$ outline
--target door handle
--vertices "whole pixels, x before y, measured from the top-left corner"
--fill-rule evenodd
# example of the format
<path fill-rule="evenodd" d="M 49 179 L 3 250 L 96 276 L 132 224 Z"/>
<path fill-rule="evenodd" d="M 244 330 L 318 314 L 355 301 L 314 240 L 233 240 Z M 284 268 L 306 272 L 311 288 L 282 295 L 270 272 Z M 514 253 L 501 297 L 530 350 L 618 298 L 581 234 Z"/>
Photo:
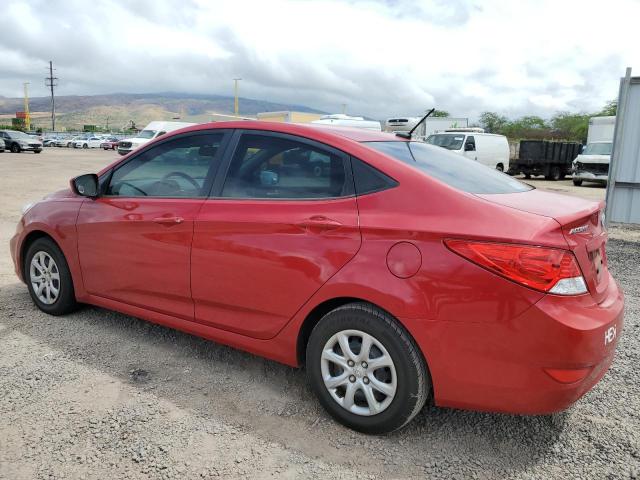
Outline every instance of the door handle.
<path fill-rule="evenodd" d="M 302 222 L 297 223 L 297 226 L 303 229 L 308 230 L 329 230 L 336 229 L 342 226 L 342 223 L 330 218 L 320 215 L 316 215 L 302 221 Z"/>
<path fill-rule="evenodd" d="M 165 216 L 161 217 L 153 218 L 153 222 L 156 223 L 169 226 L 177 224 L 181 224 L 184 220 L 182 217 L 176 216 L 169 216 L 163 217 Z"/>

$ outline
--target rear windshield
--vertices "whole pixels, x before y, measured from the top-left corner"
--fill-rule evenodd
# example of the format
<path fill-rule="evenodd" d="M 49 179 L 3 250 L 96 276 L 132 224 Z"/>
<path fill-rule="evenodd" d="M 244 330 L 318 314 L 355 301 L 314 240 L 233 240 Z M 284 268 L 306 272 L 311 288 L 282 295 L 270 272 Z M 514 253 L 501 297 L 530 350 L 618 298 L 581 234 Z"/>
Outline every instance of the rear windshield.
<path fill-rule="evenodd" d="M 364 142 L 365 145 L 405 163 L 426 174 L 454 188 L 473 194 L 491 194 L 524 192 L 534 188 L 498 171 L 462 156 L 437 147 L 420 142 L 389 141 L 391 142 Z"/>

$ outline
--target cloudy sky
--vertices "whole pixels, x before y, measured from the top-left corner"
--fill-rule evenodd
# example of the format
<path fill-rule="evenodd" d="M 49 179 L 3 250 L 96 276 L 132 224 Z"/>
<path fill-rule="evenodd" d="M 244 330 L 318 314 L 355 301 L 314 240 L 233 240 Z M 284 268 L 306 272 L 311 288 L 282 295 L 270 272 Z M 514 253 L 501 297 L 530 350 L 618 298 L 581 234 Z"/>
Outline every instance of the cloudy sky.
<path fill-rule="evenodd" d="M 22 96 L 22 82 L 31 81 L 31 96 L 47 95 L 43 80 L 49 60 L 53 60 L 60 80 L 59 95 L 169 91 L 233 95 L 233 77 L 242 77 L 241 96 L 273 101 L 302 104 L 331 112 L 339 112 L 346 103 L 348 113 L 383 118 L 396 115 L 416 115 L 433 105 L 456 116 L 474 117 L 486 109 L 512 116 L 536 114 L 548 117 L 556 110 L 593 111 L 617 96 L 618 82 L 628 65 L 640 76 L 639 20 L 640 0 L 481 0 L 385 0 L 254 0 L 179 0 L 95 1 L 73 0 L 2 0 L 0 39 L 0 96 Z"/>

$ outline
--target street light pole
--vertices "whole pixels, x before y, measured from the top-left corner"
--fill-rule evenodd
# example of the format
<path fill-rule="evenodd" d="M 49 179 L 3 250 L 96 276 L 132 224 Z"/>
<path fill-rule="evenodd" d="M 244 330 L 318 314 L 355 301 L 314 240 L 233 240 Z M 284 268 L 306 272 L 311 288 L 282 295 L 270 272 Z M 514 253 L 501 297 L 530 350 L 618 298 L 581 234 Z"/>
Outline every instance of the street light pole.
<path fill-rule="evenodd" d="M 234 78 L 234 112 L 237 117 L 239 112 L 238 91 L 238 82 L 243 79 L 239 78 Z"/>

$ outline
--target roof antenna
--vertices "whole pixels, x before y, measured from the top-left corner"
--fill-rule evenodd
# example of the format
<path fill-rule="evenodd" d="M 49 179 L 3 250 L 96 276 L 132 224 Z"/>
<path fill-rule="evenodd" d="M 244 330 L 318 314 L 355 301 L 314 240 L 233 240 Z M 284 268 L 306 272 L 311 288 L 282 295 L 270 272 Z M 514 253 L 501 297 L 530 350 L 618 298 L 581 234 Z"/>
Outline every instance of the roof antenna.
<path fill-rule="evenodd" d="M 411 139 L 413 133 L 426 119 L 428 117 L 435 111 L 435 108 L 433 108 L 427 112 L 421 119 L 408 133 L 406 132 L 395 132 L 396 136 L 403 137 L 401 138 Z"/>

